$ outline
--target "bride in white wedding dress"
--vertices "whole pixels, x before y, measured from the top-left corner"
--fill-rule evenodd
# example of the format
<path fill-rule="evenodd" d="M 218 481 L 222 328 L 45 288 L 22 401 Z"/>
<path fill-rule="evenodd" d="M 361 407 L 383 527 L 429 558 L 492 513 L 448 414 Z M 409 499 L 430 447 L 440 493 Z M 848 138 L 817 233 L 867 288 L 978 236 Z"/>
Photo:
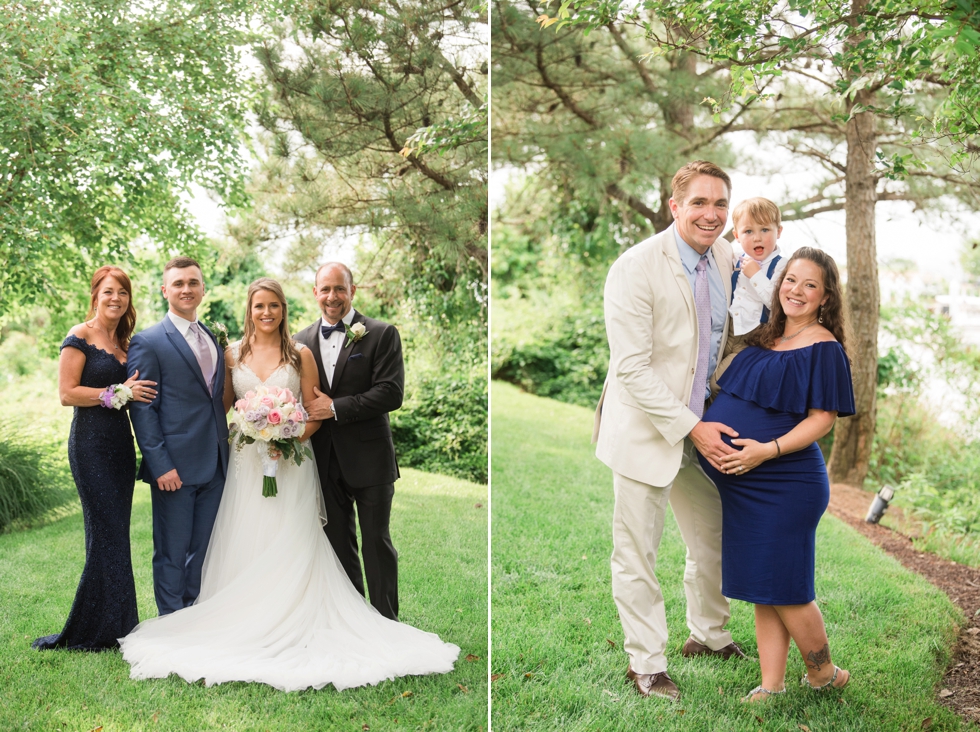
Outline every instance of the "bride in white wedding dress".
<path fill-rule="evenodd" d="M 322 529 L 323 507 L 315 461 L 309 458 L 300 465 L 281 460 L 278 470 L 278 496 L 262 497 L 263 471 L 256 443 L 232 453 L 226 483 L 204 564 L 201 592 L 195 604 L 169 615 L 146 620 L 119 642 L 133 679 L 164 678 L 174 672 L 189 682 L 204 679 L 207 686 L 228 681 L 260 682 L 287 691 L 331 685 L 340 690 L 407 675 L 451 672 L 460 649 L 428 633 L 381 616 L 351 584 Z M 242 355 L 240 342 L 229 347 L 227 363 L 236 398 L 260 385 L 288 388 L 310 400 L 317 375 L 315 362 L 309 350 L 289 340 L 285 297 L 275 280 L 260 279 L 250 285 L 243 343 L 251 344 Z M 303 439 L 307 439 L 320 423 L 311 422 Z"/>

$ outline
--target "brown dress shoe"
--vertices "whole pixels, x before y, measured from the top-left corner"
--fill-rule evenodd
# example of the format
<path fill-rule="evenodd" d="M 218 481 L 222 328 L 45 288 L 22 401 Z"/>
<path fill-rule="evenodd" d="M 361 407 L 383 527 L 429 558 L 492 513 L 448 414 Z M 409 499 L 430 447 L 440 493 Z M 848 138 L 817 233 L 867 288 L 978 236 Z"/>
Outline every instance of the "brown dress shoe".
<path fill-rule="evenodd" d="M 717 650 L 713 650 L 695 640 L 693 637 L 689 637 L 685 643 L 682 650 L 682 654 L 685 658 L 689 658 L 699 656 L 717 656 L 725 660 L 735 656 L 745 659 L 747 656 L 737 644 L 733 642 L 722 648 Z"/>
<path fill-rule="evenodd" d="M 638 674 L 629 668 L 627 672 L 627 678 L 632 681 L 639 694 L 644 697 L 656 696 L 673 700 L 679 700 L 680 696 L 679 689 L 666 672 L 662 672 L 654 674 Z"/>

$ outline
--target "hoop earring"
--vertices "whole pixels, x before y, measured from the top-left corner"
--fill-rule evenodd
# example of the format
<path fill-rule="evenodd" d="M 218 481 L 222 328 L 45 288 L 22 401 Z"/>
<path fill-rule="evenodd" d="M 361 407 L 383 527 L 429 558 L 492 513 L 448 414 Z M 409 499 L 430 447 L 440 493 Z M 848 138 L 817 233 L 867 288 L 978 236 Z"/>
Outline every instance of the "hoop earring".
<path fill-rule="evenodd" d="M 821 324 L 823 323 L 822 310 L 823 312 L 823 307 L 821 304 L 818 309 L 818 317 L 817 322 Z"/>

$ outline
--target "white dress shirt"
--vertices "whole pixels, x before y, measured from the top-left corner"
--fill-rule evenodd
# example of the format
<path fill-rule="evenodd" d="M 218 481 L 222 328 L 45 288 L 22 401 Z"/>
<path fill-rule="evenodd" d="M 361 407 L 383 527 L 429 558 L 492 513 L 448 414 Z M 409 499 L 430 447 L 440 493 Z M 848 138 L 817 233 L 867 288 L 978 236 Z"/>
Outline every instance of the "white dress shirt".
<path fill-rule="evenodd" d="M 788 258 L 784 256 L 777 263 L 771 280 L 766 276 L 772 260 L 777 256 L 782 256 L 778 245 L 773 251 L 760 265 L 760 271 L 750 278 L 743 273 L 739 274 L 733 293 L 733 300 L 729 309 L 732 319 L 734 334 L 738 336 L 744 335 L 759 326 L 764 308 L 771 305 L 775 283 L 788 262 Z"/>
<path fill-rule="evenodd" d="M 323 337 L 322 331 L 319 331 L 319 342 L 321 358 L 328 384 L 332 387 L 332 381 L 336 366 L 346 339 L 344 331 L 333 331 L 327 339 Z M 352 307 L 349 312 L 342 318 L 342 322 L 349 328 L 356 312 Z M 332 325 L 321 318 L 321 327 Z"/>
<path fill-rule="evenodd" d="M 172 311 L 168 311 L 167 315 L 178 330 L 188 343 L 192 353 L 195 352 L 195 346 L 190 343 L 189 330 L 193 322 L 201 323 L 199 320 L 189 321 L 179 316 L 175 315 Z M 212 339 L 204 332 L 204 338 L 211 357 L 212 368 L 212 372 L 207 381 L 210 386 L 214 376 L 214 370 L 218 364 L 217 349 Z"/>

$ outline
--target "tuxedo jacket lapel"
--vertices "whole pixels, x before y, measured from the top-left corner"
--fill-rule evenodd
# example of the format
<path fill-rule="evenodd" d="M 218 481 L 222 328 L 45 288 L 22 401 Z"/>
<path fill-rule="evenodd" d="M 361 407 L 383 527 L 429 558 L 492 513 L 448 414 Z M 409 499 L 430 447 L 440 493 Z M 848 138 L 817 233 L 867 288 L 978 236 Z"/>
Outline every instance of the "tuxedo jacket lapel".
<path fill-rule="evenodd" d="M 334 372 L 331 388 L 331 396 L 342 378 L 343 372 L 347 362 L 354 349 L 354 343 L 342 347 Z M 356 313 L 350 325 L 364 321 L 364 317 L 360 313 Z M 347 338 L 345 337 L 344 343 L 347 344 Z"/>
<path fill-rule="evenodd" d="M 196 357 L 185 339 L 170 319 L 165 316 L 162 322 L 165 331 L 171 343 L 179 354 L 183 359 L 201 387 L 210 395 L 211 393 L 204 379 L 204 377 Z"/>

